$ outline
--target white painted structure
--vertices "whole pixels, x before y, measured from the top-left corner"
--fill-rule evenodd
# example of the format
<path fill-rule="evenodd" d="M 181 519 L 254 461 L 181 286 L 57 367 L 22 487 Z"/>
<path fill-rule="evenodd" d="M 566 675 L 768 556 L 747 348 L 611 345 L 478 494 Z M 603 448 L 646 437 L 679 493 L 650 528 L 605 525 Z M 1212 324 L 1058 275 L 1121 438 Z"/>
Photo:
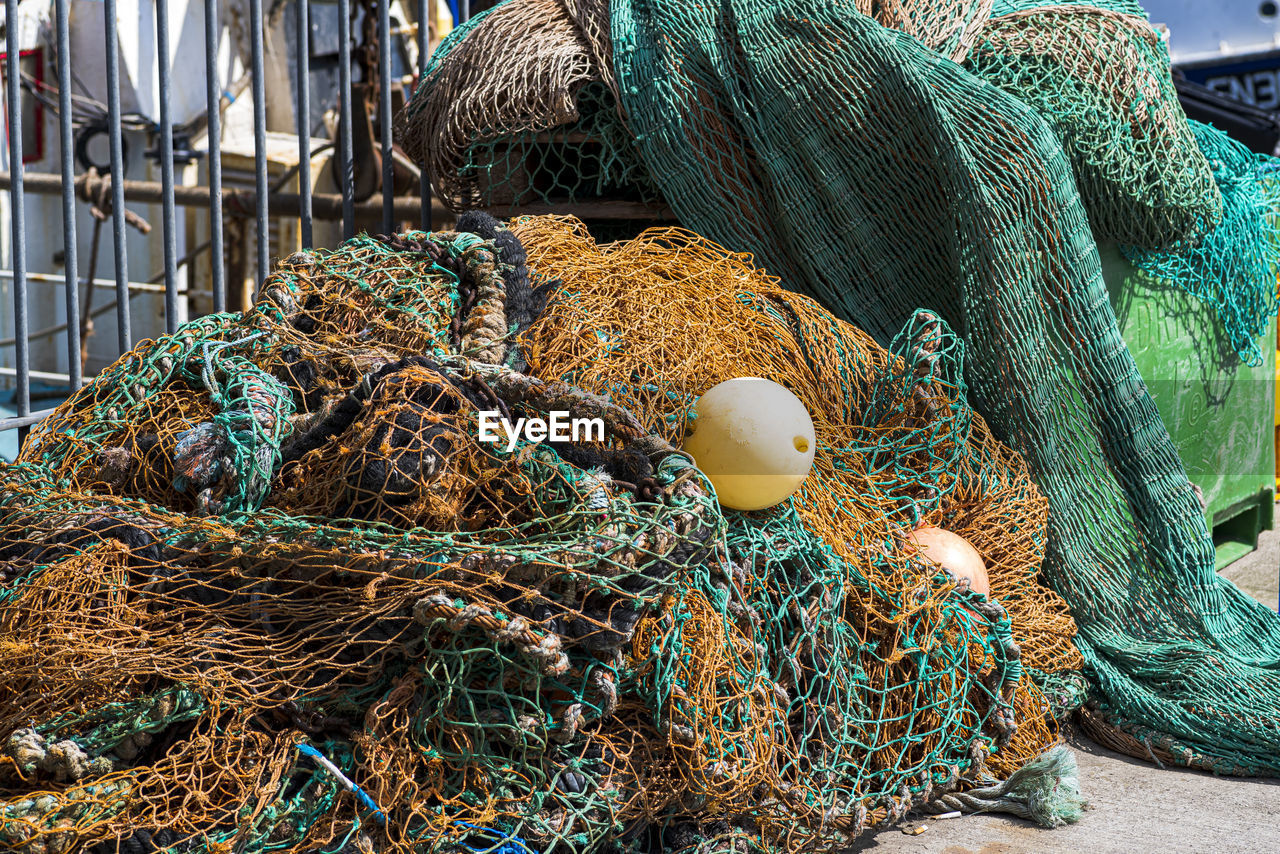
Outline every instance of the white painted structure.
<path fill-rule="evenodd" d="M 59 386 L 59 375 L 68 372 L 66 339 L 61 333 L 38 334 L 65 323 L 62 256 L 65 243 L 60 196 L 26 193 L 29 328 L 33 382 Z M 119 64 L 127 179 L 160 182 L 160 166 L 144 153 L 159 144 L 157 134 L 128 126 L 158 122 L 160 101 L 154 1 L 118 0 Z M 225 104 L 222 115 L 223 187 L 253 188 L 252 106 L 248 86 L 249 35 L 246 26 L 249 0 L 222 0 L 218 66 Z M 168 0 L 172 114 L 175 128 L 204 115 L 206 106 L 204 0 Z M 131 321 L 134 342 L 164 333 L 163 284 L 149 284 L 163 269 L 162 206 L 131 203 L 127 207 L 153 225 L 149 236 L 127 228 L 128 279 L 132 282 Z M 293 20 L 281 14 L 265 32 L 269 175 L 276 176 L 297 163 L 292 80 L 284 30 Z M 96 101 L 105 115 L 107 86 L 104 62 L 105 5 L 97 0 L 71 0 L 70 23 L 73 94 L 91 111 Z M 101 226 L 92 303 L 95 314 L 84 373 L 89 377 L 118 357 L 113 251 L 110 221 Z M 8 193 L 0 193 L 0 390 L 10 387 L 14 372 L 13 319 L 11 240 Z M 19 6 L 22 50 L 40 50 L 43 80 L 55 104 L 57 80 L 52 2 L 27 1 Z M 194 302 L 197 310 L 210 310 L 208 252 L 178 272 L 180 321 Z M 37 106 L 43 145 L 37 160 L 27 154 L 26 173 L 59 173 L 60 157 L 58 118 L 53 109 Z M 179 259 L 209 239 L 208 209 L 179 206 L 176 240 Z M 188 165 L 175 164 L 175 182 L 180 185 L 207 185 L 207 138 L 202 127 L 189 141 L 201 157 Z M 77 242 L 80 279 L 86 282 L 93 253 L 94 223 L 87 203 L 77 204 Z M 272 220 L 272 255 L 294 251 L 299 240 L 295 219 Z M 324 155 L 315 157 L 311 170 L 315 192 L 335 192 Z M 317 222 L 315 240 L 323 246 L 341 237 L 329 224 Z M 103 133 L 89 147 L 94 161 L 107 163 L 107 137 Z M 228 306 L 237 307 L 240 289 L 228 270 Z M 249 250 L 246 277 L 257 281 L 255 254 Z M 0 171 L 10 171 L 7 146 L 0 145 Z M 253 246 L 252 221 L 243 245 Z"/>
<path fill-rule="evenodd" d="M 1193 62 L 1225 56 L 1234 56 L 1262 52 L 1280 48 L 1280 0 L 1144 0 L 1143 4 L 1153 24 L 1163 24 L 1169 30 L 1169 47 L 1174 64 Z"/>

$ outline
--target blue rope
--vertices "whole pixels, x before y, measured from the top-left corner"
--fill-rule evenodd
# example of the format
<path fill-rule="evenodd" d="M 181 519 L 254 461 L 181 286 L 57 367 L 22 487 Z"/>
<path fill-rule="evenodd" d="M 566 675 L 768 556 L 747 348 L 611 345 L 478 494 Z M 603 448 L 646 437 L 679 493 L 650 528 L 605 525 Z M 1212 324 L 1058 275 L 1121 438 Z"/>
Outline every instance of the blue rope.
<path fill-rule="evenodd" d="M 464 844 L 461 846 L 476 854 L 538 854 L 531 850 L 521 838 L 514 836 L 507 836 L 493 829 L 475 826 L 459 819 L 454 819 L 455 823 L 474 831 L 495 836 L 503 840 L 500 848 L 473 848 Z"/>
<path fill-rule="evenodd" d="M 386 817 L 372 798 L 337 768 L 338 767 L 312 746 L 302 743 L 296 745 L 299 751 L 315 759 L 323 767 L 335 776 L 357 799 L 363 806 L 372 812 L 381 824 L 386 824 Z"/>

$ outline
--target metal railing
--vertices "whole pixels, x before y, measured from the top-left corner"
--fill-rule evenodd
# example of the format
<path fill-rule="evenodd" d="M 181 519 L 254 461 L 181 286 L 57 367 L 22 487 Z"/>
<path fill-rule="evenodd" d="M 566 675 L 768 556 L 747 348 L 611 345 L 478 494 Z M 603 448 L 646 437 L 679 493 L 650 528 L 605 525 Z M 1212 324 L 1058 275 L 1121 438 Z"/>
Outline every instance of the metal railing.
<path fill-rule="evenodd" d="M 17 61 L 21 54 L 19 0 L 5 0 L 6 22 L 5 103 L 10 171 L 0 181 L 9 191 L 14 368 L 10 370 L 16 379 L 16 416 L 0 419 L 0 431 L 25 428 L 48 413 L 31 409 L 31 377 L 63 377 L 59 372 L 32 371 L 28 295 L 28 224 L 23 212 L 27 193 L 61 193 L 62 202 L 65 328 L 68 368 L 64 377 L 71 392 L 83 385 L 80 327 L 80 267 L 76 231 L 77 192 L 85 199 L 109 193 L 118 354 L 133 346 L 130 294 L 138 286 L 129 280 L 125 206 L 132 198 L 162 205 L 164 328 L 171 333 L 180 323 L 178 238 L 177 205 L 207 204 L 209 215 L 210 280 L 200 290 L 212 293 L 211 309 L 219 313 L 228 307 L 227 276 L 224 261 L 224 216 L 229 206 L 251 207 L 256 226 L 256 257 L 259 276 L 270 269 L 269 219 L 274 211 L 298 217 L 301 246 L 312 247 L 315 214 L 341 219 L 343 237 L 354 236 L 357 220 L 373 213 L 374 200 L 357 205 L 354 188 L 351 0 L 338 0 L 338 123 L 336 144 L 340 197 L 317 195 L 312 189 L 311 72 L 308 45 L 312 11 L 308 2 L 294 2 L 298 159 L 297 194 L 273 192 L 268 180 L 264 13 L 262 0 L 249 0 L 250 90 L 253 109 L 254 191 L 222 189 L 221 113 L 225 97 L 217 70 L 221 26 L 218 0 L 206 0 L 203 11 L 208 152 L 208 187 L 176 186 L 168 1 L 155 3 L 155 47 L 158 60 L 159 119 L 154 131 L 158 137 L 160 184 L 123 180 L 125 159 L 119 59 L 118 0 L 105 0 L 106 131 L 109 143 L 109 168 L 106 175 L 76 174 L 72 95 L 76 61 L 71 49 L 70 0 L 54 0 L 58 131 L 60 174 L 24 175 L 22 80 Z M 417 221 L 426 230 L 432 226 L 432 201 L 428 177 L 420 175 L 419 198 L 394 196 L 394 161 L 392 137 L 391 2 L 379 0 L 371 5 L 376 16 L 381 164 L 380 222 L 383 232 L 392 232 L 397 221 Z M 434 8 L 430 0 L 407 0 L 416 4 L 418 73 L 423 71 L 429 51 L 428 22 Z M 470 2 L 449 0 L 458 20 L 468 19 Z"/>

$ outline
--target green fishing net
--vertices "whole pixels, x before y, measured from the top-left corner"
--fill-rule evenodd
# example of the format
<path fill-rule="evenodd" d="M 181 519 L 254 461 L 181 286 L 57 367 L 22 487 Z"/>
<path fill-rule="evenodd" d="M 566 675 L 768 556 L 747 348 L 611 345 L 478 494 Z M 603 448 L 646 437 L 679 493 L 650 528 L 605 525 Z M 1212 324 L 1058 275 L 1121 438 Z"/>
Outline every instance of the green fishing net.
<path fill-rule="evenodd" d="M 1222 203 L 1207 163 L 1196 146 L 1172 82 L 1166 44 L 1133 4 L 1098 3 L 1087 6 L 1024 4 L 1017 10 L 989 20 L 964 64 L 968 71 L 1008 92 L 1036 110 L 1052 128 L 1068 158 L 1092 230 L 1098 238 L 1155 249 L 1168 248 L 1178 242 L 1193 243 L 1222 216 Z"/>
<path fill-rule="evenodd" d="M 458 166 L 459 174 L 466 176 L 467 195 L 463 206 L 499 211 L 535 209 L 539 205 L 568 205 L 606 198 L 612 201 L 655 202 L 661 197 L 640 162 L 631 150 L 630 136 L 618 117 L 615 99 L 602 83 L 589 83 L 579 91 L 574 101 L 581 118 L 563 127 L 478 141 L 466 148 L 466 160 Z"/>
<path fill-rule="evenodd" d="M 1271 346 L 1264 339 L 1269 319 L 1277 314 L 1277 277 L 1280 273 L 1280 181 L 1275 158 L 1255 153 L 1211 126 L 1191 120 L 1190 125 L 1224 200 L 1224 217 L 1197 242 L 1177 245 L 1162 252 L 1135 246 L 1121 246 L 1124 255 L 1152 279 L 1181 288 L 1214 309 L 1226 333 L 1230 349 L 1243 363 L 1254 366 L 1263 364 L 1262 346 Z"/>

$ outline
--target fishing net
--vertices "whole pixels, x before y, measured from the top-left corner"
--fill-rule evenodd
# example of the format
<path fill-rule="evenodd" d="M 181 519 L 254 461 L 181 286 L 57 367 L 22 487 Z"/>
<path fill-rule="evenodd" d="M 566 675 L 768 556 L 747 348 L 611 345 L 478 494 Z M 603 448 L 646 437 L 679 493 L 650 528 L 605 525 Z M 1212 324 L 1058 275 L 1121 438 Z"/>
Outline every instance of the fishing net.
<path fill-rule="evenodd" d="M 1222 200 L 1188 126 L 1170 77 L 1167 47 L 1137 3 L 1105 0 L 1075 4 L 978 0 L 914 0 L 891 3 L 845 0 L 842 7 L 911 37 L 1034 107 L 1050 124 L 1068 156 L 1092 227 L 1098 237 L 1155 250 L 1195 241 L 1222 216 Z M 400 143 L 432 173 L 446 202 L 458 210 L 480 207 L 498 210 L 596 199 L 653 201 L 661 198 L 660 188 L 649 175 L 621 115 L 606 3 L 514 0 L 462 25 L 433 56 L 418 94 L 398 119 Z M 703 51 L 697 49 L 677 62 L 694 78 L 703 73 Z M 624 49 L 623 63 L 634 58 L 634 49 Z M 740 95 L 748 101 L 754 96 L 749 86 Z"/>
<path fill-rule="evenodd" d="M 518 220 L 512 228 L 527 248 L 532 269 L 555 271 L 563 293 L 525 336 L 532 372 L 609 396 L 673 443 L 679 442 L 698 394 L 720 381 L 746 375 L 775 380 L 800 397 L 816 423 L 817 449 L 813 471 L 784 510 L 765 514 L 727 512 L 730 550 L 747 555 L 775 601 L 759 606 L 777 649 L 789 649 L 786 667 L 795 671 L 793 656 L 816 626 L 848 628 L 848 596 L 891 623 L 928 581 L 899 556 L 902 533 L 924 523 L 956 531 L 977 546 L 992 571 L 993 596 L 1007 609 L 1023 667 L 1031 677 L 1020 722 L 1038 706 L 1040 688 L 1050 694 L 1055 718 L 1081 702 L 1078 653 L 1068 641 L 1074 629 L 1061 599 L 1037 580 L 1046 507 L 1020 459 L 993 437 L 983 420 L 964 405 L 963 345 L 932 312 L 918 311 L 887 353 L 860 331 L 751 268 L 750 256 L 730 254 L 679 229 L 654 229 L 631 241 L 600 246 L 573 220 L 540 217 Z M 993 756 L 998 775 L 1005 776 L 1047 742 L 1038 722 L 1025 746 Z M 819 685 L 834 695 L 796 698 L 793 705 L 847 706 L 846 686 Z M 865 776 L 867 758 L 854 753 L 856 773 L 835 763 L 825 772 L 833 782 Z M 815 595 L 824 600 L 820 610 L 799 606 Z M 879 712 L 884 725 L 892 728 L 901 715 Z M 836 646 L 851 649 L 859 643 L 846 635 Z"/>
<path fill-rule="evenodd" d="M 966 69 L 1030 105 L 1050 124 L 1068 159 L 1093 232 L 1101 239 L 1165 250 L 1180 241 L 1193 243 L 1222 216 L 1222 201 L 1205 158 L 1197 147 L 1173 85 L 1166 44 L 1134 4 L 1058 5 L 1020 2 L 1019 8 L 988 20 L 965 64 Z"/>
<path fill-rule="evenodd" d="M 435 190 L 456 211 L 479 207 L 498 209 L 579 202 L 599 197 L 640 201 L 657 201 L 659 194 L 637 156 L 620 117 L 611 81 L 606 4 L 597 0 L 536 0 L 522 5 L 505 3 L 481 13 L 451 33 L 434 52 L 423 76 L 437 87 L 439 100 L 426 110 L 415 100 L 396 121 L 413 125 L 414 133 L 399 135 L 407 152 L 438 178 Z M 541 46 L 536 53 L 525 49 L 530 40 Z"/>
<path fill-rule="evenodd" d="M 523 220 L 515 232 L 474 216 L 453 231 L 350 240 L 336 250 L 298 253 L 278 265 L 250 312 L 205 317 L 127 353 L 32 431 L 17 462 L 0 468 L 0 642 L 7 670 L 0 692 L 0 846 L 28 854 L 60 854 L 96 843 L 184 851 L 783 851 L 832 849 L 915 808 L 1012 809 L 1051 825 L 1079 814 L 1071 770 L 1054 751 L 1057 717 L 1081 703 L 1084 688 L 1065 602 L 1038 582 L 1047 506 L 1018 455 L 998 442 L 966 403 L 961 343 L 933 313 L 915 312 L 892 353 L 731 254 L 684 232 L 658 232 L 636 242 L 598 248 L 575 221 Z M 787 383 L 815 413 L 822 447 L 806 490 L 774 511 L 723 514 L 703 476 L 676 450 L 694 397 L 719 378 L 752 372 Z M 923 520 L 968 536 L 991 568 L 991 598 L 968 591 L 917 553 L 906 533 Z M 569 442 L 481 441 L 481 417 L 497 412 L 510 419 L 559 412 L 587 420 Z"/>
<path fill-rule="evenodd" d="M 1198 243 L 1177 245 L 1166 251 L 1155 251 L 1134 246 L 1121 246 L 1126 257 L 1150 278 L 1180 288 L 1213 308 L 1222 322 L 1229 348 L 1241 362 L 1256 367 L 1264 361 L 1263 346 L 1271 346 L 1264 338 L 1270 319 L 1277 314 L 1277 284 L 1280 271 L 1280 182 L 1276 177 L 1276 158 L 1258 154 L 1209 125 L 1189 120 L 1199 146 L 1211 168 L 1224 200 L 1224 216 Z"/>
<path fill-rule="evenodd" d="M 888 23 L 865 14 L 890 6 L 950 10 L 949 3 L 866 4 L 847 0 L 724 0 L 696 5 L 670 0 L 615 0 L 609 7 L 612 68 L 584 73 L 614 89 L 637 153 L 681 224 L 753 258 L 792 290 L 806 293 L 886 346 L 920 304 L 936 310 L 965 340 L 970 397 L 998 436 L 1020 452 L 1049 504 L 1049 535 L 1044 572 L 1071 608 L 1096 704 L 1092 719 L 1132 752 L 1220 772 L 1272 774 L 1280 770 L 1280 619 L 1215 574 L 1213 545 L 1196 495 L 1115 323 L 1102 277 L 1094 232 L 1119 238 L 1134 252 L 1164 252 L 1210 265 L 1176 285 L 1246 302 L 1231 261 L 1196 247 L 1223 230 L 1223 197 L 1173 96 L 1165 50 L 1134 2 L 1093 2 L 1068 6 L 1003 1 L 992 6 L 976 37 L 928 43 L 901 20 L 929 20 L 929 10 Z M 445 107 L 448 75 L 427 78 L 399 123 L 408 144 L 438 145 L 421 118 Z M 517 41 L 528 0 L 508 0 L 505 49 L 536 57 L 544 48 L 535 40 Z M 497 57 L 475 53 L 470 72 L 480 88 Z M 484 44 L 484 20 L 461 32 L 455 45 Z M 507 132 L 501 112 L 488 116 L 487 135 Z"/>

